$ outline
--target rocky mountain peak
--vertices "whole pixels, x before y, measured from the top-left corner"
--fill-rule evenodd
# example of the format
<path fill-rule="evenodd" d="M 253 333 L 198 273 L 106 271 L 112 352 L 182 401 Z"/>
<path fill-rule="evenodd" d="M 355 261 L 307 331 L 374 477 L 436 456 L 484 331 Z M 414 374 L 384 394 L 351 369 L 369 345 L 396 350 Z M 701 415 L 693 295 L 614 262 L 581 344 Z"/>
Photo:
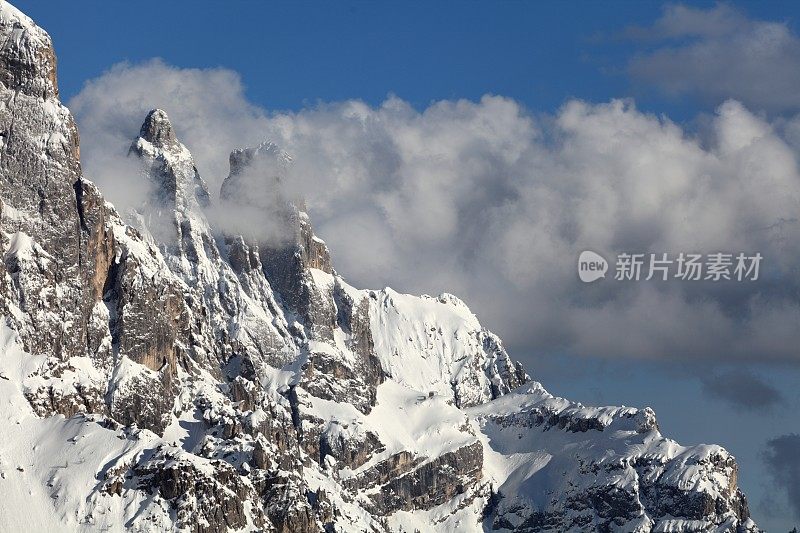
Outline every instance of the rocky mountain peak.
<path fill-rule="evenodd" d="M 0 40 L 3 44 L 0 48 L 0 80 L 6 88 L 21 92 L 26 95 L 46 98 L 58 95 L 56 71 L 56 59 L 50 36 L 28 17 L 4 0 L 0 0 Z"/>
<path fill-rule="evenodd" d="M 263 204 L 276 202 L 282 205 L 285 200 L 281 186 L 292 160 L 291 156 L 274 143 L 270 141 L 264 141 L 255 147 L 239 148 L 232 151 L 229 157 L 230 170 L 221 187 L 220 194 L 221 199 L 247 205 L 257 204 L 263 208 L 273 208 Z M 299 205 L 302 202 L 293 202 Z"/>
<path fill-rule="evenodd" d="M 210 199 L 207 185 L 198 172 L 191 153 L 178 139 L 166 112 L 160 109 L 153 109 L 147 115 L 140 129 L 139 135 L 131 144 L 130 153 L 137 154 L 145 166 L 144 175 L 156 185 L 154 203 L 160 205 L 167 204 L 182 212 L 193 207 L 195 203 L 204 206 L 208 205 Z"/>
<path fill-rule="evenodd" d="M 159 148 L 164 148 L 170 146 L 174 146 L 178 141 L 171 123 L 166 112 L 160 109 L 153 109 L 148 114 L 140 130 L 139 136 Z"/>
<path fill-rule="evenodd" d="M 271 141 L 267 140 L 255 147 L 251 147 L 236 149 L 232 151 L 229 158 L 230 168 L 230 175 L 238 175 L 251 165 L 253 161 L 260 158 L 267 161 L 273 161 L 280 167 L 284 168 L 291 163 L 292 159 L 290 155 L 279 148 L 279 146 Z"/>

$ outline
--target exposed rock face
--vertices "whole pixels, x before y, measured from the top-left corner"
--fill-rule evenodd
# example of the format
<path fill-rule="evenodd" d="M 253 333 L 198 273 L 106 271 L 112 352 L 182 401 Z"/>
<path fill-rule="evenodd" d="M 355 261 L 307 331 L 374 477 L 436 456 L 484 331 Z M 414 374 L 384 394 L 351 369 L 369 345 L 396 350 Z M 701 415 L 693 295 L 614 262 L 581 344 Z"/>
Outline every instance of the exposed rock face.
<path fill-rule="evenodd" d="M 380 490 L 373 498 L 376 513 L 383 515 L 399 510 L 430 509 L 450 502 L 454 497 L 474 488 L 482 478 L 483 450 L 479 441 L 450 452 L 446 452 L 433 460 L 425 463 L 409 472 L 389 477 Z"/>
<path fill-rule="evenodd" d="M 195 533 L 221 533 L 246 527 L 250 519 L 255 527 L 264 527 L 267 521 L 258 504 L 258 495 L 253 486 L 232 467 L 223 461 L 210 462 L 212 469 L 204 469 L 191 460 L 181 460 L 182 451 L 175 453 L 159 450 L 154 456 L 133 469 L 137 477 L 137 488 L 156 492 L 176 510 L 177 520 L 176 526 Z M 245 507 L 248 503 L 255 511 L 250 517 Z"/>
<path fill-rule="evenodd" d="M 589 408 L 550 396 L 511 359 L 497 337 L 483 327 L 464 303 L 452 295 L 414 297 L 387 289 L 369 292 L 352 287 L 335 271 L 327 245 L 315 235 L 304 205 L 283 188 L 291 159 L 272 143 L 232 152 L 230 173 L 221 190 L 221 204 L 271 215 L 269 227 L 215 229 L 205 214 L 211 200 L 206 184 L 164 110 L 149 113 L 127 156 L 138 163 L 150 193 L 138 207 L 120 214 L 81 173 L 75 122 L 58 100 L 53 50 L 48 35 L 10 5 L 0 0 L 0 263 L 0 304 L 6 316 L 0 327 L 0 417 L 14 421 L 0 453 L 0 485 L 9 459 L 25 457 L 27 467 L 15 469 L 15 486 L 31 487 L 25 502 L 53 520 L 43 529 L 84 531 L 276 531 L 285 532 L 439 530 L 592 531 L 756 531 L 737 483 L 737 463 L 718 446 L 684 448 L 662 437 L 651 409 Z M 0 530 L 26 517 L 0 516 Z M 252 195 L 254 183 L 264 195 Z"/>
<path fill-rule="evenodd" d="M 7 7 L 0 15 L 0 30 L 5 38 L 3 44 L 3 52 L 0 58 L 0 80 L 5 88 L 18 91 L 27 96 L 49 100 L 58 97 L 56 70 L 56 59 L 50 38 L 42 29 L 35 26 L 30 19 L 12 7 Z"/>
<path fill-rule="evenodd" d="M 19 12 L 8 6 L 0 14 L 0 31 L 3 37 L 3 47 L 0 54 L 0 143 L 2 147 L 0 191 L 3 230 L 11 240 L 3 248 L 5 267 L 11 277 L 9 309 L 13 317 L 17 310 L 29 317 L 30 326 L 18 324 L 23 342 L 29 350 L 39 353 L 55 347 L 54 357 L 63 359 L 82 352 L 86 342 L 86 322 L 80 320 L 83 300 L 83 257 L 90 228 L 82 226 L 76 203 L 75 186 L 81 174 L 78 152 L 78 134 L 72 117 L 57 99 L 55 57 L 49 36 Z M 37 236 L 35 244 L 25 236 Z M 58 288 L 53 294 L 45 287 Z"/>
<path fill-rule="evenodd" d="M 153 109 L 146 117 L 139 133 L 139 139 L 146 141 L 155 147 L 161 149 L 179 149 L 178 142 L 170 121 L 165 111 L 158 109 Z"/>

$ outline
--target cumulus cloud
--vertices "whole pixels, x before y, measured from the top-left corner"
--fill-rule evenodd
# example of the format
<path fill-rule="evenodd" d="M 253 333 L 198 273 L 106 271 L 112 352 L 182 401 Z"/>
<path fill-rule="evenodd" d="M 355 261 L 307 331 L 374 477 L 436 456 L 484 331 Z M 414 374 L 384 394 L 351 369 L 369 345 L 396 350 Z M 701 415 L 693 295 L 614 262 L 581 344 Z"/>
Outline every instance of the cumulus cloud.
<path fill-rule="evenodd" d="M 736 408 L 750 410 L 763 410 L 775 407 L 786 401 L 781 393 L 774 387 L 757 375 L 749 371 L 743 370 L 734 370 L 700 377 L 704 392 L 709 395 L 725 402 Z"/>
<path fill-rule="evenodd" d="M 678 95 L 683 94 L 698 95 L 715 103 L 734 98 L 752 107 L 773 112 L 800 109 L 800 96 L 796 89 L 800 81 L 800 38 L 792 32 L 787 23 L 748 19 L 744 14 L 725 4 L 718 4 L 709 9 L 696 8 L 683 5 L 666 5 L 662 16 L 653 26 L 646 28 L 630 28 L 624 33 L 644 44 L 644 50 L 630 61 L 629 70 L 633 77 L 658 86 L 669 94 Z"/>
<path fill-rule="evenodd" d="M 764 460 L 769 471 L 776 483 L 776 486 L 786 491 L 789 503 L 794 513 L 796 519 L 800 519 L 800 434 L 786 434 L 767 441 L 767 448 L 764 454 Z"/>
<path fill-rule="evenodd" d="M 227 173 L 229 150 L 270 139 L 294 157 L 282 182 L 288 195 L 305 197 L 318 234 L 329 242 L 338 271 L 358 286 L 394 288 L 415 293 L 455 292 L 464 298 L 487 326 L 499 333 L 517 354 L 559 351 L 600 356 L 754 358 L 798 359 L 800 311 L 798 290 L 800 180 L 791 126 L 772 124 L 733 100 L 721 104 L 703 137 L 691 135 L 666 118 L 641 113 L 631 101 L 617 100 L 601 104 L 571 101 L 552 117 L 532 114 L 512 99 L 487 95 L 479 101 L 440 101 L 421 111 L 392 96 L 377 107 L 358 101 L 324 103 L 294 113 L 272 113 L 248 102 L 240 78 L 228 70 L 179 69 L 155 61 L 137 65 L 120 65 L 89 83 L 70 103 L 81 130 L 84 168 L 114 202 L 124 180 L 107 172 L 102 157 L 110 152 L 121 154 L 149 108 L 161 107 L 169 113 L 179 137 L 193 152 L 201 174 L 217 192 Z M 585 286 L 576 274 L 577 255 L 587 248 L 612 260 L 619 252 L 760 252 L 764 257 L 760 282 L 618 282 L 608 279 Z M 254 187 L 274 187 L 274 180 L 265 179 Z M 236 210 L 223 214 L 235 220 Z"/>

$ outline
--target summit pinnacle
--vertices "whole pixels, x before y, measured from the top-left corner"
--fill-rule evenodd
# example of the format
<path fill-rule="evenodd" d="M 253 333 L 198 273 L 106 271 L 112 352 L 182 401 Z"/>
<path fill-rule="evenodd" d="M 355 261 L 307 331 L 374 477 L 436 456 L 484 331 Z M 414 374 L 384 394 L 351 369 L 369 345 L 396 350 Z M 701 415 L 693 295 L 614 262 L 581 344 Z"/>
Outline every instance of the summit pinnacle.
<path fill-rule="evenodd" d="M 166 112 L 160 109 L 153 109 L 148 114 L 140 130 L 140 137 L 141 137 L 157 147 L 162 148 L 174 144 L 177 140 L 172 126 Z"/>

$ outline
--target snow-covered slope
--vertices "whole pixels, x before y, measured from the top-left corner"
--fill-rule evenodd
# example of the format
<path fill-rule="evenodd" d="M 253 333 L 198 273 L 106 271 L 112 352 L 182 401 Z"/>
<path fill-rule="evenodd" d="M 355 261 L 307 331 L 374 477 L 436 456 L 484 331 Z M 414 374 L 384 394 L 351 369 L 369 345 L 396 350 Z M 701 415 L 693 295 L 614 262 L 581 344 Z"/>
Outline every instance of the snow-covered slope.
<path fill-rule="evenodd" d="M 520 531 L 564 531 L 585 530 L 645 532 L 650 531 L 733 531 L 756 527 L 746 516 L 746 500 L 736 486 L 737 466 L 732 456 L 720 446 L 684 447 L 660 434 L 653 410 L 618 407 L 587 407 L 550 395 L 537 383 L 532 383 L 492 403 L 473 407 L 467 411 L 481 433 L 486 449 L 486 475 L 497 480 L 498 499 L 493 509 L 493 529 Z"/>
<path fill-rule="evenodd" d="M 58 101 L 53 50 L 48 35 L 4 0 L 0 0 L 0 291 L 0 415 L 6 431 L 0 445 L 0 531 L 298 531 L 756 531 L 736 482 L 736 463 L 718 446 L 683 447 L 661 436 L 652 411 L 610 407 L 592 409 L 550 395 L 520 367 L 460 299 L 448 294 L 434 297 L 355 289 L 334 269 L 327 245 L 316 236 L 301 199 L 284 198 L 278 185 L 291 158 L 272 143 L 234 151 L 220 197 L 225 207 L 269 214 L 270 227 L 218 228 L 211 221 L 211 196 L 190 152 L 179 141 L 165 111 L 152 110 L 128 152 L 150 194 L 140 205 L 119 213 L 81 173 L 76 128 L 68 111 Z M 253 196 L 250 180 L 269 191 Z"/>
<path fill-rule="evenodd" d="M 375 340 L 375 349 L 382 367 L 395 381 L 420 391 L 428 390 L 451 398 L 461 407 L 482 403 L 506 393 L 528 380 L 520 364 L 511 360 L 503 349 L 500 339 L 482 327 L 475 316 L 461 300 L 451 294 L 443 294 L 435 298 L 427 296 L 418 297 L 401 294 L 387 288 L 379 292 L 369 291 L 371 326 Z"/>

